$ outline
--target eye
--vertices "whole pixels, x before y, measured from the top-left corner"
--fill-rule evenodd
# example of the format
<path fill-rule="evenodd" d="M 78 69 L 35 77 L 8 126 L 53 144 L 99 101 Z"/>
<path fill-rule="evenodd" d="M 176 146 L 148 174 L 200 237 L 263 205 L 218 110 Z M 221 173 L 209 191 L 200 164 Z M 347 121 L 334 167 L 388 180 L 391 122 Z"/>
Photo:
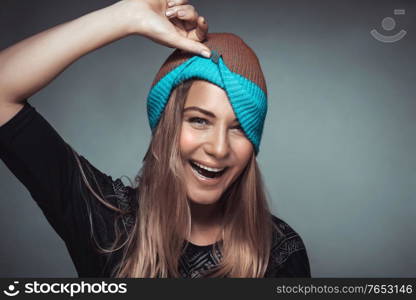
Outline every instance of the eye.
<path fill-rule="evenodd" d="M 188 119 L 189 122 L 194 124 L 199 127 L 204 126 L 202 125 L 207 125 L 208 123 L 209 122 L 205 119 L 198 117 L 192 117 Z"/>
<path fill-rule="evenodd" d="M 243 132 L 243 130 L 241 126 L 242 125 L 237 125 L 231 128 L 234 129 L 235 129 L 239 131 Z"/>

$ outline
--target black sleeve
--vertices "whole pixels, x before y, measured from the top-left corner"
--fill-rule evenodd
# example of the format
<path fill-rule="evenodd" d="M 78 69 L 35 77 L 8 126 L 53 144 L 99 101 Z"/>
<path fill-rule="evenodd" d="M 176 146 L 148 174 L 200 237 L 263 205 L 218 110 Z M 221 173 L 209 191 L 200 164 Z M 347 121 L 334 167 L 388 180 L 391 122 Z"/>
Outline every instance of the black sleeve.
<path fill-rule="evenodd" d="M 46 120 L 26 101 L 24 107 L 11 119 L 7 123 L 0 127 L 0 157 L 9 169 L 24 185 L 42 210 L 49 222 L 58 234 L 64 239 L 65 233 L 65 224 L 62 223 L 62 216 L 68 209 L 67 204 L 63 200 L 63 193 L 67 192 L 75 167 L 71 159 L 72 155 L 68 146 Z"/>
<path fill-rule="evenodd" d="M 48 122 L 26 101 L 24 107 L 11 119 L 0 128 L 0 158 L 10 170 L 28 190 L 53 228 L 65 242 L 79 273 L 86 275 L 93 275 L 92 267 L 92 248 L 94 244 L 91 241 L 91 211 L 96 214 L 100 225 L 97 234 L 98 238 L 112 238 L 105 227 L 113 224 L 111 210 L 97 201 L 86 202 L 85 197 L 85 190 L 80 179 L 82 175 L 78 166 L 76 157 L 78 157 L 85 171 L 87 178 L 91 183 L 93 190 L 98 186 L 103 189 L 103 194 L 114 194 L 114 182 L 111 177 L 101 172 L 89 163 L 84 157 L 79 155 L 68 145 Z"/>

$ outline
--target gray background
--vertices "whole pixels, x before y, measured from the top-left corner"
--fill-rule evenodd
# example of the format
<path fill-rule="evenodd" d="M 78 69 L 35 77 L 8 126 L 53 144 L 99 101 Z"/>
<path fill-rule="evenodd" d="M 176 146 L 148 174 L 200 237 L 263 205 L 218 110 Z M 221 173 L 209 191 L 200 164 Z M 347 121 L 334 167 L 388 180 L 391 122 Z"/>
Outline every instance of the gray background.
<path fill-rule="evenodd" d="M 269 88 L 269 110 L 258 158 L 272 202 L 273 212 L 289 223 L 302 237 L 307 247 L 314 277 L 416 277 L 415 239 L 416 147 L 415 56 L 416 50 L 415 1 L 293 1 L 238 1 L 211 0 L 192 2 L 207 19 L 213 32 L 224 31 L 237 33 L 256 51 L 262 64 Z M 86 157 L 99 169 L 115 178 L 125 175 L 134 178 L 151 137 L 146 115 L 145 98 L 154 75 L 171 50 L 140 37 L 132 36 L 119 41 L 82 58 L 71 66 L 49 86 L 31 98 L 30 102 L 78 152 Z M 1 216 L 0 277 L 27 276 L 70 277 L 76 273 L 64 244 L 50 227 L 25 188 L 0 161 Z M 2 0 L 0 4 L 0 49 L 38 32 L 114 2 L 99 0 L 56 1 Z M 368 33 L 374 28 L 384 34 L 395 34 L 402 28 L 408 32 L 401 41 L 389 44 L 377 41 Z M 389 16 L 395 18 L 397 27 L 389 33 L 381 28 L 381 19 Z M 407 9 L 404 16 L 393 16 L 394 8 Z"/>

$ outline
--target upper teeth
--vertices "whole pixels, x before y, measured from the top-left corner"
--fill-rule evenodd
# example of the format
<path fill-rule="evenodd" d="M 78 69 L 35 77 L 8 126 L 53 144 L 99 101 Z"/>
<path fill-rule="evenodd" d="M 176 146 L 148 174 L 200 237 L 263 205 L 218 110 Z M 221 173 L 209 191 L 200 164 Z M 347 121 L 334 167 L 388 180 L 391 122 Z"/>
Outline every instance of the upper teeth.
<path fill-rule="evenodd" d="M 215 168 L 211 168 L 200 164 L 196 162 L 192 162 L 199 167 L 209 171 L 216 172 L 222 171 L 224 169 L 226 168 L 217 169 Z"/>

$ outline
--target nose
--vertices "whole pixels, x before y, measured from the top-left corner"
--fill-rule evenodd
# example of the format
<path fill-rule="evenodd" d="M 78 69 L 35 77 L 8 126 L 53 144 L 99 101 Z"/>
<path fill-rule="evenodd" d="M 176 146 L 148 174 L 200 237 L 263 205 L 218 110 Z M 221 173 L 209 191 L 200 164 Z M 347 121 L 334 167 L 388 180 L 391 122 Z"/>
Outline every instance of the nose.
<path fill-rule="evenodd" d="M 217 130 L 213 130 L 209 136 L 208 140 L 205 144 L 205 150 L 209 155 L 213 156 L 217 159 L 221 159 L 225 158 L 229 155 L 231 147 L 230 148 L 230 143 L 228 135 L 226 128 L 218 128 Z"/>

